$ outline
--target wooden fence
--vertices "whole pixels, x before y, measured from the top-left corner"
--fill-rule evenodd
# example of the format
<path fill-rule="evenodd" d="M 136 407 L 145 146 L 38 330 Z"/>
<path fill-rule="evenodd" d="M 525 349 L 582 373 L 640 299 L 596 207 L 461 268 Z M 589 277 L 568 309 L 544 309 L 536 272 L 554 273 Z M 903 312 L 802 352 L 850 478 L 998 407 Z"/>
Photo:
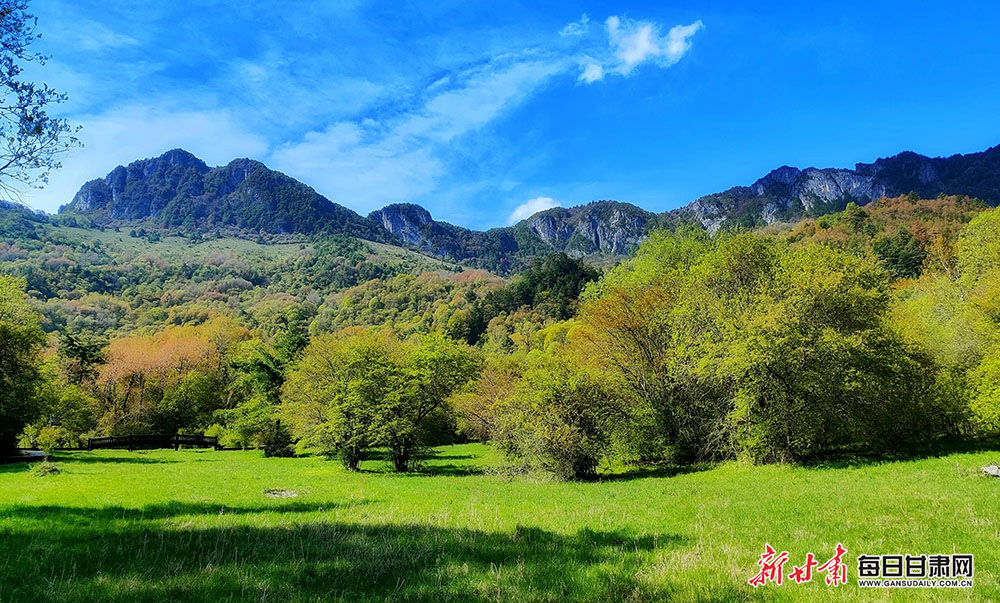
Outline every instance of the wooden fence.
<path fill-rule="evenodd" d="M 213 436 L 189 435 L 130 435 L 128 436 L 117 436 L 93 438 L 89 438 L 87 448 L 89 450 L 106 448 L 135 450 L 140 449 L 169 448 L 177 450 L 180 446 L 209 447 L 219 449 L 218 438 Z"/>

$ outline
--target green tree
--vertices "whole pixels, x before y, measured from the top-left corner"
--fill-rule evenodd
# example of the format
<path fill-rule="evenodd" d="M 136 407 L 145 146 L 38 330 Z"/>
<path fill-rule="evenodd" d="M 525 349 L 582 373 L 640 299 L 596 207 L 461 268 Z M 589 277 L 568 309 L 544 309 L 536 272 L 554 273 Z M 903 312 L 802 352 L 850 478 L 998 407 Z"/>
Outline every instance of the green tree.
<path fill-rule="evenodd" d="M 634 413 L 640 428 L 658 433 L 664 449 L 680 460 L 739 456 L 758 462 L 802 459 L 846 446 L 869 450 L 889 450 L 948 432 L 949 412 L 933 394 L 934 369 L 931 358 L 886 328 L 890 299 L 888 275 L 873 258 L 855 256 L 812 242 L 791 247 L 751 234 L 721 235 L 709 243 L 697 238 L 653 238 L 635 259 L 610 272 L 589 294 L 581 318 L 591 354 L 611 373 L 618 374 L 641 410 Z"/>
<path fill-rule="evenodd" d="M 327 335 L 316 338 L 306 347 L 300 360 L 293 366 L 283 390 L 282 415 L 292 427 L 293 433 L 302 438 L 307 445 L 318 446 L 328 454 L 337 457 L 348 469 L 357 470 L 367 450 L 377 442 L 376 422 L 386 406 L 392 405 L 403 389 L 402 348 L 393 335 L 371 331 L 348 335 Z"/>
<path fill-rule="evenodd" d="M 323 336 L 313 339 L 291 372 L 283 391 L 282 414 L 307 444 L 318 446 L 340 459 L 348 469 L 357 469 L 367 450 L 376 444 L 388 447 L 396 471 L 408 471 L 420 456 L 424 446 L 433 440 L 435 426 L 442 426 L 439 415 L 450 395 L 470 380 L 479 368 L 476 356 L 467 348 L 438 335 L 428 335 L 419 342 L 399 340 L 391 331 L 355 330 L 350 332 Z"/>
<path fill-rule="evenodd" d="M 892 237 L 886 237 L 873 242 L 872 249 L 881 260 L 894 278 L 917 278 L 921 273 L 923 264 L 927 256 L 927 252 L 913 236 L 907 230 L 901 230 Z"/>
<path fill-rule="evenodd" d="M 543 259 L 536 259 L 530 268 L 512 280 L 508 286 L 491 292 L 476 303 L 469 316 L 463 318 L 462 327 L 469 343 L 476 343 L 487 329 L 491 320 L 502 313 L 511 313 L 525 306 L 536 306 L 553 319 L 563 320 L 575 315 L 579 296 L 587 284 L 597 279 L 600 274 L 581 260 L 569 258 L 565 253 L 554 253 Z"/>
<path fill-rule="evenodd" d="M 63 360 L 63 365 L 67 381 L 72 384 L 79 385 L 86 381 L 91 381 L 97 376 L 97 369 L 103 362 L 103 350 L 107 342 L 101 339 L 92 338 L 66 331 L 60 334 L 60 343 L 59 352 Z"/>
<path fill-rule="evenodd" d="M 446 408 L 446 402 L 450 396 L 467 383 L 479 372 L 480 360 L 467 346 L 457 343 L 439 334 L 424 335 L 417 346 L 408 345 L 401 373 L 402 379 L 391 396 L 386 396 L 379 408 L 377 427 L 380 442 L 388 446 L 396 472 L 412 470 L 414 461 L 420 457 L 424 445 L 432 442 L 435 435 L 430 427 L 443 423 L 432 419 Z"/>
<path fill-rule="evenodd" d="M 16 447 L 17 437 L 23 428 L 37 418 L 42 409 L 41 387 L 44 381 L 40 370 L 41 354 L 46 338 L 39 324 L 39 318 L 25 300 L 25 281 L 6 276 L 0 276 L 0 450 L 8 452 Z"/>
<path fill-rule="evenodd" d="M 236 344 L 227 358 L 231 379 L 227 389 L 230 398 L 229 407 L 216 411 L 214 415 L 224 422 L 231 443 L 245 447 L 264 444 L 265 439 L 271 439 L 278 430 L 278 409 L 281 388 L 285 380 L 285 351 L 281 348 L 276 350 L 258 338 Z"/>
<path fill-rule="evenodd" d="M 45 426 L 40 431 L 36 439 L 37 446 L 44 452 L 45 462 L 51 458 L 52 453 L 59 445 L 61 437 L 60 431 L 56 428 L 51 426 Z"/>
<path fill-rule="evenodd" d="M 495 414 L 494 440 L 507 455 L 527 466 L 544 469 L 563 479 L 587 479 L 596 475 L 599 461 L 610 453 L 613 435 L 626 417 L 621 402 L 600 378 L 584 369 L 566 355 L 535 355 L 519 386 L 511 396 L 497 404 Z"/>
<path fill-rule="evenodd" d="M 934 375 L 928 359 L 907 346 L 883 326 L 889 303 L 887 275 L 870 259 L 853 257 L 818 244 L 790 250 L 774 249 L 775 263 L 767 285 L 741 305 L 730 303 L 725 296 L 716 322 L 721 336 L 704 347 L 717 368 L 713 373 L 731 392 L 732 405 L 726 423 L 730 443 L 738 455 L 760 462 L 803 459 L 844 446 L 880 451 L 891 450 L 941 433 L 940 415 L 930 402 Z"/>

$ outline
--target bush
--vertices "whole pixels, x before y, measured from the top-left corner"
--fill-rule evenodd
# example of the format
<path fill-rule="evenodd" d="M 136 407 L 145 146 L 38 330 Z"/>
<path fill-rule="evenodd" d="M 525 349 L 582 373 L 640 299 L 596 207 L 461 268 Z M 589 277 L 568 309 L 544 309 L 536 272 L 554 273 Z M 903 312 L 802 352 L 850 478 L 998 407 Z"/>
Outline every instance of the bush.
<path fill-rule="evenodd" d="M 752 234 L 721 235 L 709 244 L 696 237 L 688 243 L 654 237 L 636 259 L 610 272 L 583 309 L 581 318 L 588 331 L 590 355 L 619 379 L 644 408 L 630 413 L 631 434 L 649 433 L 655 425 L 663 448 L 682 461 L 739 457 L 755 462 L 797 461 L 844 449 L 873 452 L 895 450 L 947 434 L 961 418 L 954 405 L 935 395 L 935 365 L 930 356 L 902 339 L 886 326 L 890 304 L 889 276 L 874 258 L 854 256 L 816 243 L 788 247 Z M 650 453 L 649 438 L 630 437 L 633 443 L 646 439 L 637 457 Z"/>
<path fill-rule="evenodd" d="M 32 475 L 36 477 L 43 477 L 54 474 L 58 474 L 62 471 L 57 465 L 46 460 L 36 464 L 32 471 Z"/>
<path fill-rule="evenodd" d="M 523 381 L 511 397 L 497 405 L 494 440 L 503 452 L 524 466 L 541 468 L 561 479 L 586 479 L 596 476 L 599 461 L 609 454 L 614 429 L 623 417 L 621 403 L 604 386 L 598 378 L 579 368 L 566 358 L 554 355 L 533 359 L 534 365 L 526 371 Z"/>

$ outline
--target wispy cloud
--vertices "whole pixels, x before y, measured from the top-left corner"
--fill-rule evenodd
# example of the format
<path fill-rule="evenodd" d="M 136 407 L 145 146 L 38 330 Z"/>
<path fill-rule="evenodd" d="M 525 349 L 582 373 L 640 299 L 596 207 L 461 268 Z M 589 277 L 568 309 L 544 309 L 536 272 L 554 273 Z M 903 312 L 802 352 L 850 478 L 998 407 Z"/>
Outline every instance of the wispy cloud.
<path fill-rule="evenodd" d="M 533 215 L 538 212 L 555 207 L 562 206 L 559 202 L 550 197 L 540 196 L 529 200 L 517 206 L 509 216 L 507 221 L 508 225 L 512 225 Z"/>
<path fill-rule="evenodd" d="M 62 43 L 71 45 L 77 50 L 94 52 L 98 51 L 113 50 L 138 45 L 139 41 L 133 36 L 114 30 L 103 24 L 91 19 L 75 17 L 72 21 L 57 22 L 53 25 L 47 26 L 43 36 L 59 37 Z"/>
<path fill-rule="evenodd" d="M 569 37 L 582 36 L 588 32 L 590 19 L 586 13 L 584 13 L 579 21 L 569 23 L 562 28 L 559 33 L 561 37 Z"/>
<path fill-rule="evenodd" d="M 544 59 L 528 55 L 504 57 L 488 64 L 451 75 L 448 82 L 437 81 L 430 96 L 412 109 L 381 120 L 339 121 L 320 131 L 309 132 L 299 141 L 284 144 L 271 155 L 270 160 L 274 167 L 308 182 L 330 198 L 364 211 L 372 210 L 386 203 L 412 200 L 433 191 L 450 171 L 442 158 L 453 141 L 487 126 L 506 111 L 522 102 L 551 77 L 565 71 L 567 64 L 564 59 Z"/>
<path fill-rule="evenodd" d="M 660 26 L 653 22 L 633 20 L 625 17 L 609 16 L 605 22 L 611 54 L 603 63 L 588 57 L 579 79 L 587 83 L 591 83 L 601 80 L 608 72 L 624 76 L 631 76 L 641 63 L 650 62 L 660 67 L 668 67 L 677 63 L 691 49 L 691 37 L 705 27 L 700 19 L 688 25 L 678 25 L 673 27 L 664 35 L 660 34 Z"/>

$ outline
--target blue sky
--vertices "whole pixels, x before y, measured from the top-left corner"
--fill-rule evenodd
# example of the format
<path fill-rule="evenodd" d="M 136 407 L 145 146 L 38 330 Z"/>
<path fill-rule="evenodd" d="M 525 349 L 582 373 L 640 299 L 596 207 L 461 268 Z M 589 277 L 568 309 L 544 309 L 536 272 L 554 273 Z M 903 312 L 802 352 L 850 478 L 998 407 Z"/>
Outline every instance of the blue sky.
<path fill-rule="evenodd" d="M 833 3 L 652 2 L 648 3 L 384 2 L 138 2 L 111 0 L 44 0 L 32 4 L 44 37 L 37 46 L 54 58 L 31 75 L 71 95 L 58 112 L 81 124 L 85 147 L 66 157 L 46 190 L 30 192 L 24 201 L 51 212 L 70 200 L 82 181 L 102 176 L 117 165 L 182 146 L 216 166 L 239 156 L 258 159 L 307 183 L 331 199 L 363 214 L 391 202 L 417 202 L 438 218 L 474 228 L 498 226 L 548 204 L 570 206 L 598 199 L 618 199 L 659 212 L 683 205 L 701 195 L 749 183 L 778 165 L 845 167 L 908 149 L 934 156 L 977 151 L 1000 143 L 1000 3 L 839 2 Z"/>

